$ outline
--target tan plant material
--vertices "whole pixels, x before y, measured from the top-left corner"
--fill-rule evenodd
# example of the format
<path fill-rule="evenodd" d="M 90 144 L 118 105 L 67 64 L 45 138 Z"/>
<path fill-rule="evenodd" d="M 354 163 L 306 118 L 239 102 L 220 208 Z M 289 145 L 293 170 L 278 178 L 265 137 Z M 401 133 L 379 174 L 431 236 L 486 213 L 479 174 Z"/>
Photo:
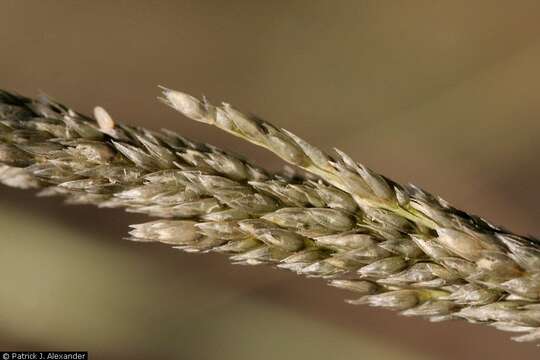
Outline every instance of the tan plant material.
<path fill-rule="evenodd" d="M 102 107 L 95 108 L 94 120 L 49 99 L 34 100 L 5 92 L 0 92 L 0 182 L 18 188 L 42 188 L 40 195 L 65 195 L 69 203 L 86 203 L 104 207 L 120 207 L 159 218 L 148 223 L 132 225 L 130 240 L 161 242 L 182 250 L 193 252 L 215 251 L 229 254 L 231 262 L 250 265 L 267 263 L 305 275 L 329 279 L 330 285 L 349 290 L 356 294 L 351 304 L 366 304 L 394 309 L 407 316 L 423 316 L 435 321 L 458 319 L 487 324 L 502 330 L 519 333 L 517 341 L 540 341 L 540 244 L 538 240 L 513 234 L 480 218 L 455 209 L 442 199 L 411 185 L 402 186 L 357 163 L 341 151 L 331 156 L 284 129 L 245 115 L 228 104 L 217 106 L 177 91 L 163 89 L 163 101 L 189 118 L 216 126 L 228 132 L 268 149 L 306 173 L 271 174 L 241 158 L 208 144 L 199 144 L 166 130 L 158 132 L 116 123 Z"/>

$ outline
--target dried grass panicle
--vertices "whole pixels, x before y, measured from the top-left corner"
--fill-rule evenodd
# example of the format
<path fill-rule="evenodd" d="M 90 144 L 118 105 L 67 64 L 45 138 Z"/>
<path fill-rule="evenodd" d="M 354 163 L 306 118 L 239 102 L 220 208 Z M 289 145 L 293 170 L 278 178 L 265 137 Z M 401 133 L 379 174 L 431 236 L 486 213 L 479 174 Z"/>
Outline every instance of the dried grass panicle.
<path fill-rule="evenodd" d="M 270 174 L 245 160 L 210 145 L 195 143 L 169 131 L 156 132 L 115 123 L 104 109 L 96 108 L 93 120 L 48 99 L 34 100 L 4 92 L 0 93 L 0 181 L 8 186 L 43 189 L 41 195 L 65 195 L 70 203 L 88 203 L 103 207 L 124 207 L 129 211 L 156 216 L 159 220 L 131 226 L 130 239 L 138 241 L 159 241 L 183 250 L 195 252 L 215 251 L 229 254 L 234 263 L 249 265 L 267 263 L 305 275 L 327 278 L 331 285 L 352 291 L 358 297 L 348 302 L 396 309 L 405 316 L 423 316 L 435 321 L 459 319 L 488 324 L 502 330 L 519 333 L 517 341 L 540 341 L 540 241 L 519 236 L 451 207 L 447 202 L 413 186 L 402 186 L 357 163 L 339 150 L 334 158 L 293 134 L 263 121 L 250 118 L 227 104 L 216 106 L 180 92 L 163 88 L 163 101 L 190 118 L 213 125 L 270 150 L 288 162 L 316 176 Z"/>

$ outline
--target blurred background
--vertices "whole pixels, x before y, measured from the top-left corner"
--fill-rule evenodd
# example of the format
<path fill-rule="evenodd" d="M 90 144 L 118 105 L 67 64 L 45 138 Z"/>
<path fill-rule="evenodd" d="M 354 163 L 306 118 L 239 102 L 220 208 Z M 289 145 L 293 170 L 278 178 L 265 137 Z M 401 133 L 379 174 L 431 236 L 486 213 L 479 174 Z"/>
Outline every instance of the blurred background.
<path fill-rule="evenodd" d="M 156 101 L 158 84 L 233 104 L 292 131 L 329 151 L 336 145 L 362 163 L 402 183 L 411 182 L 440 195 L 455 205 L 523 234 L 540 235 L 538 202 L 540 107 L 540 3 L 536 1 L 334 1 L 42 1 L 2 0 L 0 15 L 0 87 L 33 97 L 41 90 L 80 111 L 90 113 L 94 105 L 104 106 L 117 120 L 156 129 L 167 127 L 188 137 L 249 155 L 259 164 L 274 170 L 283 164 L 275 157 L 207 126 L 191 122 Z M 397 359 L 538 359 L 536 346 L 511 342 L 508 335 L 488 327 L 457 322 L 436 323 L 402 317 L 387 311 L 344 304 L 347 293 L 325 286 L 323 281 L 302 279 L 293 274 L 265 267 L 232 267 L 224 256 L 184 254 L 164 246 L 123 242 L 129 224 L 146 221 L 145 217 L 119 211 L 62 205 L 61 199 L 41 199 L 28 192 L 1 187 L 0 192 L 0 350 L 89 350 L 92 359 L 333 359 L 358 358 Z"/>

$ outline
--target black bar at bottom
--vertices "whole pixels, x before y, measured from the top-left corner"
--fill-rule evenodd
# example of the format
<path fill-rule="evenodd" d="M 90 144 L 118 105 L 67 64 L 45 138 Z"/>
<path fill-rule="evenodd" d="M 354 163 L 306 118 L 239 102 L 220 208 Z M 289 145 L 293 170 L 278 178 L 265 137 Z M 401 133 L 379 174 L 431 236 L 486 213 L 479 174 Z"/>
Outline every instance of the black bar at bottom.
<path fill-rule="evenodd" d="M 54 352 L 46 351 L 8 351 L 4 352 L 0 351 L 0 360 L 89 360 L 88 352 L 65 351 L 52 351 Z"/>

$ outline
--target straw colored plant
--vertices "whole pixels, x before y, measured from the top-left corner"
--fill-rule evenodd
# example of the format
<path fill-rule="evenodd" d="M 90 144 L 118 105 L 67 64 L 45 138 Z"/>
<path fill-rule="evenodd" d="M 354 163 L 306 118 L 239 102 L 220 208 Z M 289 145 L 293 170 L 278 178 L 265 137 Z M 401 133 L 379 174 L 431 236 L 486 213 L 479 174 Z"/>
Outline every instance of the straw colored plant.
<path fill-rule="evenodd" d="M 64 195 L 70 203 L 88 203 L 103 207 L 120 207 L 159 218 L 155 221 L 131 226 L 130 239 L 137 241 L 158 241 L 186 251 L 227 253 L 234 263 L 253 265 L 267 263 L 305 275 L 327 278 L 330 285 L 350 290 L 358 295 L 351 304 L 366 304 L 394 309 L 407 316 L 423 316 L 435 321 L 459 319 L 488 324 L 502 330 L 520 333 L 514 339 L 518 341 L 540 341 L 540 242 L 536 239 L 515 235 L 480 218 L 456 209 L 440 198 L 413 186 L 402 186 L 357 163 L 341 151 L 332 157 L 288 131 L 249 117 L 227 104 L 217 106 L 176 91 L 163 89 L 163 101 L 189 118 L 210 124 L 270 150 L 305 173 L 270 174 L 247 161 L 208 144 L 195 143 L 169 131 L 157 132 L 115 123 L 104 109 L 96 108 L 93 120 L 49 99 L 34 100 L 4 92 L 0 92 L 0 182 L 18 188 L 42 188 L 40 195 Z"/>

